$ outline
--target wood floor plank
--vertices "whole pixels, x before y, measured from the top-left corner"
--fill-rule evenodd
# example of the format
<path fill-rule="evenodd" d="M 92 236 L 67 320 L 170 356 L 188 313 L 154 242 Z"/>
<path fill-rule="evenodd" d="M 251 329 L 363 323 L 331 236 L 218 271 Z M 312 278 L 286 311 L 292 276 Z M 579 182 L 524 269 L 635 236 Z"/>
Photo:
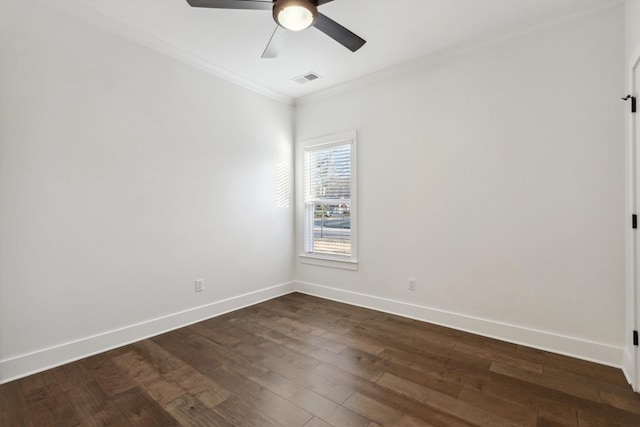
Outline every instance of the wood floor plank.
<path fill-rule="evenodd" d="M 437 372 L 444 368 L 448 359 L 433 355 L 423 354 L 417 354 L 414 352 L 403 350 L 393 347 L 389 347 L 379 354 L 378 357 L 420 372 L 431 373 Z"/>
<path fill-rule="evenodd" d="M 256 408 L 238 396 L 233 396 L 216 406 L 215 411 L 228 422 L 233 426 L 254 427 L 286 427 L 273 419 L 265 417 L 260 410 L 260 407 Z"/>
<path fill-rule="evenodd" d="M 313 325 L 334 333 L 342 334 L 351 331 L 352 327 L 350 327 L 338 322 L 343 319 L 338 316 L 330 316 L 328 315 L 321 317 L 316 313 L 312 315 L 307 315 L 301 318 L 300 320 L 311 325 Z"/>
<path fill-rule="evenodd" d="M 115 407 L 109 397 L 95 381 L 81 384 L 66 391 L 65 394 L 70 403 L 74 406 L 83 426 L 93 427 L 112 426 L 127 426 L 132 424 L 126 418 L 122 411 Z"/>
<path fill-rule="evenodd" d="M 513 421 L 497 414 L 493 411 L 486 411 L 464 401 L 447 395 L 402 378 L 386 373 L 378 380 L 378 384 L 389 389 L 405 395 L 424 404 L 435 408 L 447 413 L 452 413 L 459 417 L 472 423 L 479 424 L 485 423 L 492 426 L 498 426 L 511 427 L 520 425 L 523 420 Z"/>
<path fill-rule="evenodd" d="M 18 381 L 14 381 L 0 386 L 0 426 L 32 426 L 31 415 L 28 409 Z"/>
<path fill-rule="evenodd" d="M 361 416 L 321 395 L 298 384 L 293 381 L 274 372 L 269 371 L 258 378 L 252 380 L 271 390 L 311 413 L 317 418 L 321 419 L 328 423 L 338 426 L 368 426 L 372 420 Z"/>
<path fill-rule="evenodd" d="M 210 378 L 198 372 L 188 365 L 173 372 L 165 374 L 164 378 L 180 387 L 188 393 L 195 397 L 209 408 L 214 408 L 219 404 L 223 402 L 229 397 L 231 393 L 216 382 Z"/>
<path fill-rule="evenodd" d="M 80 361 L 76 361 L 68 364 L 57 367 L 51 370 L 55 378 L 55 382 L 62 391 L 66 391 L 80 384 L 84 384 L 93 381 L 92 375 L 88 372 Z"/>
<path fill-rule="evenodd" d="M 98 418 L 98 414 L 107 406 L 109 405 L 109 398 L 95 381 L 93 381 L 88 383 L 80 384 L 66 391 L 65 395 L 67 399 L 73 406 L 76 410 L 80 419 L 84 420 Z"/>
<path fill-rule="evenodd" d="M 33 375 L 0 386 L 0 426 L 138 426 L 331 427 L 432 426 L 442 427 L 473 426 L 640 426 L 640 395 L 633 392 L 618 369 L 376 311 L 297 293 L 293 293 Z"/>
<path fill-rule="evenodd" d="M 353 329 L 354 333 L 368 336 L 388 342 L 390 347 L 401 349 L 414 354 L 423 354 L 432 357 L 439 357 L 448 361 L 452 359 L 461 362 L 476 363 L 487 363 L 484 361 L 480 361 L 477 357 L 460 352 L 454 350 L 455 342 L 447 343 L 440 338 L 434 340 L 428 339 L 413 335 L 405 334 L 404 331 L 396 326 L 386 328 L 382 325 L 376 327 L 366 324 L 360 325 Z"/>
<path fill-rule="evenodd" d="M 187 364 L 151 340 L 144 340 L 133 344 L 132 346 L 138 353 L 142 355 L 149 364 L 161 375 L 165 375 L 185 366 Z"/>
<path fill-rule="evenodd" d="M 254 349 L 259 352 L 273 355 L 288 362 L 297 367 L 310 370 L 322 363 L 322 360 L 316 358 L 293 350 L 280 344 L 267 340 Z"/>
<path fill-rule="evenodd" d="M 565 427 L 566 425 L 557 421 L 543 416 L 539 416 L 536 423 L 536 427 Z"/>
<path fill-rule="evenodd" d="M 364 353 L 354 349 L 350 350 L 351 357 L 356 359 L 360 362 L 365 361 L 368 365 L 375 366 L 380 371 L 392 374 L 399 377 L 415 381 L 424 386 L 452 396 L 457 396 L 462 386 L 455 382 L 444 380 L 441 374 L 444 370 L 430 372 L 418 371 L 410 367 L 402 365 Z"/>
<path fill-rule="evenodd" d="M 176 419 L 181 426 L 190 427 L 233 427 L 233 425 L 205 405 L 195 397 L 189 394 L 184 394 L 164 405 L 164 409 Z"/>
<path fill-rule="evenodd" d="M 32 375 L 27 377 L 20 380 L 19 384 L 20 392 L 24 395 L 30 394 L 35 390 L 43 388 L 48 386 L 52 384 L 56 384 L 56 375 L 53 374 L 52 370 L 48 370 L 36 375 Z"/>
<path fill-rule="evenodd" d="M 552 375 L 538 374 L 532 373 L 527 370 L 523 370 L 510 365 L 498 362 L 492 362 L 490 370 L 497 373 L 519 379 L 531 383 L 540 385 L 545 387 L 559 390 L 559 391 L 599 403 L 600 403 L 600 397 L 597 387 L 593 384 L 572 378 L 558 379 Z"/>
<path fill-rule="evenodd" d="M 188 344 L 192 347 L 192 349 L 207 355 L 216 360 L 223 366 L 227 366 L 232 367 L 236 370 L 242 372 L 242 374 L 248 377 L 262 374 L 267 370 L 257 366 L 244 356 L 234 349 L 227 348 L 202 337 L 197 337 L 190 340 Z M 211 372 L 210 368 L 205 371 Z"/>
<path fill-rule="evenodd" d="M 322 328 L 307 324 L 298 320 L 293 319 L 288 317 L 279 317 L 276 321 L 281 324 L 293 328 L 302 333 L 311 335 L 312 336 L 321 336 L 328 332 Z"/>
<path fill-rule="evenodd" d="M 140 354 L 134 351 L 131 351 L 116 357 L 111 360 L 121 369 L 126 376 L 139 385 L 148 381 L 158 378 L 159 374 L 152 366 L 145 362 L 144 357 Z"/>
<path fill-rule="evenodd" d="M 379 401 L 360 394 L 356 392 L 345 402 L 344 406 L 362 415 L 365 415 L 381 425 L 394 425 L 409 424 L 418 425 L 419 421 Z"/>
<path fill-rule="evenodd" d="M 383 402 L 392 407 L 414 418 L 420 419 L 430 424 L 441 426 L 467 426 L 472 424 L 462 420 L 455 415 L 451 415 L 412 399 L 409 399 L 404 395 L 381 385 L 377 383 L 373 383 L 350 373 L 323 363 L 313 370 L 318 372 L 318 373 L 335 381 L 346 387 L 353 388 L 356 392 L 378 401 Z"/>
<path fill-rule="evenodd" d="M 301 337 L 297 333 L 295 338 L 282 334 L 282 329 L 278 330 L 271 330 L 272 333 L 261 331 L 260 335 L 276 343 L 284 346 L 292 350 L 309 356 L 316 360 L 336 365 L 344 368 L 350 372 L 374 380 L 381 375 L 381 371 L 371 367 L 362 359 L 362 363 L 356 362 L 351 358 L 326 350 L 322 347 L 311 342 L 305 341 L 305 337 Z M 264 321 L 268 330 L 274 322 Z M 253 326 L 246 325 L 242 327 L 253 328 Z"/>
<path fill-rule="evenodd" d="M 37 388 L 24 395 L 24 398 L 32 423 L 38 426 L 75 426 L 80 423 L 80 419 L 75 408 L 72 405 L 56 384 L 50 384 L 43 387 Z"/>
<path fill-rule="evenodd" d="M 555 393 L 551 390 L 537 385 L 532 385 L 510 377 L 503 377 L 499 375 L 490 376 L 479 388 L 472 388 L 494 398 L 500 399 L 512 403 L 535 409 L 541 415 L 558 421 L 570 426 L 577 426 L 577 417 L 575 405 L 575 401 L 566 396 L 561 393 Z"/>
<path fill-rule="evenodd" d="M 577 405 L 577 412 L 579 421 L 579 425 L 584 424 L 587 420 L 592 423 L 596 420 L 599 425 L 624 426 L 636 426 L 640 425 L 640 415 L 626 411 L 604 404 L 599 405 L 589 401 L 588 404 L 581 405 Z"/>
<path fill-rule="evenodd" d="M 242 341 L 234 337 L 234 332 L 232 327 L 222 328 L 212 328 L 203 323 L 191 325 L 191 329 L 212 341 L 221 345 L 228 347 L 233 347 L 237 345 L 237 344 Z"/>
<path fill-rule="evenodd" d="M 332 425 L 326 422 L 319 418 L 315 417 L 309 421 L 309 422 L 304 425 L 304 427 L 332 427 Z"/>
<path fill-rule="evenodd" d="M 110 403 L 104 407 L 90 417 L 83 418 L 81 426 L 92 427 L 104 427 L 111 426 L 128 427 L 134 425 L 131 420 L 127 419 L 124 414 Z"/>
<path fill-rule="evenodd" d="M 328 415 L 332 413 L 340 405 L 311 390 L 306 389 L 306 388 L 273 371 L 269 371 L 258 377 L 251 378 L 252 381 L 290 401 L 299 407 L 318 417 L 326 419 Z"/>
<path fill-rule="evenodd" d="M 134 387 L 116 396 L 112 401 L 113 405 L 123 414 L 125 419 L 131 424 L 135 426 L 164 426 L 169 427 L 178 425 L 177 421 L 156 402 L 147 395 L 138 387 Z"/>
<path fill-rule="evenodd" d="M 583 360 L 578 360 L 568 356 L 552 353 L 537 349 L 518 345 L 515 355 L 521 359 L 551 367 L 560 369 L 580 375 L 584 375 L 591 378 L 623 387 L 629 387 L 624 375 L 620 375 L 620 369 L 615 368 Z"/>
<path fill-rule="evenodd" d="M 490 408 L 492 413 L 504 418 L 509 419 L 523 426 L 531 425 L 535 425 L 538 414 L 535 408 L 519 404 L 506 399 L 489 395 L 470 388 L 464 387 L 458 395 L 458 400 L 476 408 L 483 409 Z"/>
<path fill-rule="evenodd" d="M 269 356 L 261 362 L 264 367 L 285 377 L 323 396 L 337 403 L 343 403 L 354 392 L 353 388 L 346 387 L 341 384 L 315 372 L 296 367 L 281 359 L 271 356 Z"/>
<path fill-rule="evenodd" d="M 386 349 L 386 346 L 375 342 L 375 340 L 367 339 L 358 335 L 351 333 L 338 334 L 333 332 L 326 332 L 321 336 L 327 340 L 342 344 L 345 348 L 343 351 L 349 348 L 356 349 L 372 355 L 378 355 Z"/>
<path fill-rule="evenodd" d="M 292 426 L 302 426 L 314 416 L 307 411 L 268 389 L 263 387 L 241 373 L 236 371 L 232 368 L 220 368 L 215 375 L 216 380 L 228 390 L 236 397 L 244 400 L 253 407 L 253 411 L 258 413 L 267 419 L 271 419 L 283 425 Z"/>
<path fill-rule="evenodd" d="M 191 366 L 177 358 L 160 346 L 150 340 L 146 340 L 133 346 L 138 353 L 143 357 L 148 366 L 156 371 L 158 376 L 138 384 L 152 397 L 162 405 L 176 398 L 185 393 L 189 393 L 207 406 L 211 408 L 228 398 L 229 393 L 216 383 L 197 371 Z"/>
<path fill-rule="evenodd" d="M 190 344 L 185 336 L 169 335 L 170 333 L 151 338 L 151 341 L 164 349 L 190 366 L 195 370 L 204 373 L 216 370 L 222 363 L 219 359 L 202 351 L 196 351 Z"/>
<path fill-rule="evenodd" d="M 464 343 L 457 343 L 454 347 L 455 351 L 463 352 L 488 361 L 491 362 L 500 362 L 507 365 L 510 365 L 522 370 L 529 371 L 535 374 L 543 374 L 543 364 L 533 362 L 512 356 L 510 354 L 506 354 L 496 350 L 475 346 Z"/>
<path fill-rule="evenodd" d="M 640 415 L 640 394 L 626 392 L 607 390 L 600 390 L 600 395 L 602 402 L 613 407 L 629 412 Z"/>
<path fill-rule="evenodd" d="M 369 420 L 368 415 L 360 415 L 344 406 L 340 405 L 330 414 L 326 417 L 326 421 L 331 425 L 337 427 L 343 426 L 364 427 L 370 427 L 375 423 Z"/>
<path fill-rule="evenodd" d="M 114 362 L 146 393 L 155 401 L 163 405 L 175 399 L 186 392 L 185 390 L 174 383 L 163 378 L 158 370 L 148 362 L 144 354 L 140 353 L 135 348 L 129 352 L 113 358 Z"/>
<path fill-rule="evenodd" d="M 93 358 L 84 359 L 83 364 L 103 390 L 108 394 L 112 396 L 122 393 L 135 387 L 135 381 L 127 376 L 115 363 L 112 358 L 105 355 L 100 355 Z"/>
<path fill-rule="evenodd" d="M 252 326 L 258 325 L 263 328 L 261 336 L 270 339 L 274 339 L 279 336 L 291 339 L 291 343 L 297 341 L 301 343 L 314 345 L 319 348 L 335 352 L 342 351 L 346 346 L 335 343 L 315 334 L 281 323 L 278 319 L 270 318 L 261 314 L 246 318 L 246 321 L 251 322 Z"/>

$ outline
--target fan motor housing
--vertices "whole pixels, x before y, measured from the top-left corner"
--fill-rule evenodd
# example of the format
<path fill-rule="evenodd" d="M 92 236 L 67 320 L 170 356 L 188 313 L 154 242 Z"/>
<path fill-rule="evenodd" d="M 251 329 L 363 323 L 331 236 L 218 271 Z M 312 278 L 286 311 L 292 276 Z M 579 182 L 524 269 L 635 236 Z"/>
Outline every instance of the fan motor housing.
<path fill-rule="evenodd" d="M 317 10 L 317 2 L 310 0 L 276 0 L 273 7 L 273 18 L 276 23 L 284 28 L 291 29 L 281 23 L 280 18 L 281 13 L 287 8 L 294 7 L 301 8 L 305 9 L 311 13 L 312 19 L 310 23 L 305 27 L 300 29 L 305 29 L 314 24 L 316 20 L 318 11 Z"/>

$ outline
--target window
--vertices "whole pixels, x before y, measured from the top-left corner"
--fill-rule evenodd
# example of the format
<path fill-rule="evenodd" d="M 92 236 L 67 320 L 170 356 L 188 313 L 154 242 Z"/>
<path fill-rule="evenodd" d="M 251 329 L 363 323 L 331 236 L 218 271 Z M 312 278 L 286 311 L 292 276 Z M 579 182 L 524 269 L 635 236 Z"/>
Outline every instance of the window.
<path fill-rule="evenodd" d="M 304 153 L 304 257 L 319 258 L 356 263 L 356 245 L 355 172 L 355 132 L 349 134 L 330 137 L 306 142 Z"/>

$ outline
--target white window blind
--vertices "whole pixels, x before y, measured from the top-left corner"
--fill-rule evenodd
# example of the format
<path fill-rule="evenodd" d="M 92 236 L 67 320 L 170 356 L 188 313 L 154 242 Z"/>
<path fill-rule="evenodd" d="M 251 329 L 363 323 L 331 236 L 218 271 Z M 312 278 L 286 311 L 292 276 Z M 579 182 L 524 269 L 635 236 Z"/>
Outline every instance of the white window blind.
<path fill-rule="evenodd" d="M 310 254 L 316 254 L 350 258 L 352 253 L 352 140 L 307 147 L 305 151 L 304 167 L 305 187 L 305 253 Z"/>

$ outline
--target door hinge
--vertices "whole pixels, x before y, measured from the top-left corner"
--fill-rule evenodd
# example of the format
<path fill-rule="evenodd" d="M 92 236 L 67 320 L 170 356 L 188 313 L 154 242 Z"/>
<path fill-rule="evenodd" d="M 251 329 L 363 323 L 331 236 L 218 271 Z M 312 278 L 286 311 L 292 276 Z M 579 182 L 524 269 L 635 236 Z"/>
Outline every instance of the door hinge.
<path fill-rule="evenodd" d="M 638 332 L 639 331 L 635 330 L 633 332 L 633 344 L 634 346 L 638 346 L 639 345 Z"/>
<path fill-rule="evenodd" d="M 628 95 L 625 97 L 620 99 L 625 100 L 625 101 L 630 99 L 631 101 L 631 111 L 632 113 L 636 113 L 637 106 L 636 97 L 630 96 L 632 95 Z"/>
<path fill-rule="evenodd" d="M 637 216 L 636 214 L 632 214 L 632 227 L 633 229 L 637 229 Z"/>

